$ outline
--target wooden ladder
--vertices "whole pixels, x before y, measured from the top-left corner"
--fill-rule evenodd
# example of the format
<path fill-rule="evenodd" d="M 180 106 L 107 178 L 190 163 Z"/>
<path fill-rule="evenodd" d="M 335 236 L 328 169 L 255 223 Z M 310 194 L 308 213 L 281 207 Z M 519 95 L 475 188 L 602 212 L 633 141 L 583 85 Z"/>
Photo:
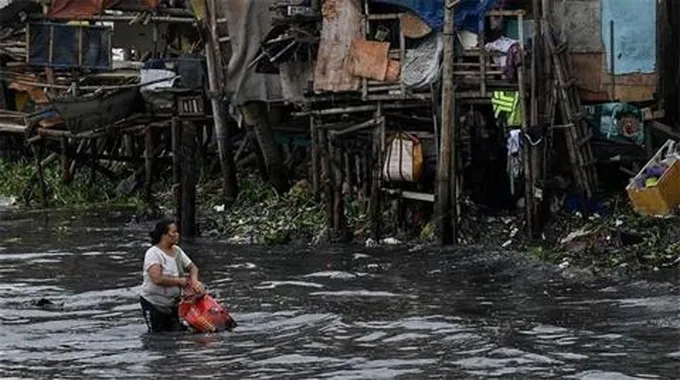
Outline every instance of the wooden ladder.
<path fill-rule="evenodd" d="M 567 43 L 565 42 L 556 45 L 552 33 L 546 33 L 546 44 L 551 54 L 557 89 L 557 99 L 560 104 L 562 116 L 565 123 L 564 128 L 567 147 L 575 181 L 577 185 L 587 199 L 591 198 L 598 184 L 598 180 L 595 165 L 596 160 L 593 155 L 590 142 L 592 134 L 585 118 L 586 114 L 575 85 L 575 80 L 571 75 Z"/>

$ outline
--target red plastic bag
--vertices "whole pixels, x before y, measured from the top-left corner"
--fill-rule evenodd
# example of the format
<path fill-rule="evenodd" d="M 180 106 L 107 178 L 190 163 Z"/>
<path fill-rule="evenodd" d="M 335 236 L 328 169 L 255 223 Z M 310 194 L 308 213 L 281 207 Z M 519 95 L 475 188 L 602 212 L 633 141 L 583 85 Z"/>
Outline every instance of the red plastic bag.
<path fill-rule="evenodd" d="M 227 308 L 220 304 L 211 296 L 206 294 L 190 297 L 185 297 L 180 303 L 178 308 L 180 320 L 188 327 L 197 332 L 204 333 L 209 333 L 233 329 L 236 325 Z"/>

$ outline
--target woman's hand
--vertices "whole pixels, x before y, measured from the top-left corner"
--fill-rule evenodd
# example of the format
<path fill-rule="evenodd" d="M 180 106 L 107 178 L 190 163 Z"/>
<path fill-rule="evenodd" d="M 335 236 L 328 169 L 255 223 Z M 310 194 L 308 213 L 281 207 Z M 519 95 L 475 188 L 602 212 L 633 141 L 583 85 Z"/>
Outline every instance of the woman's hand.
<path fill-rule="evenodd" d="M 201 294 L 205 293 L 205 290 L 201 282 L 196 279 L 189 277 L 185 286 L 185 289 L 195 294 Z"/>

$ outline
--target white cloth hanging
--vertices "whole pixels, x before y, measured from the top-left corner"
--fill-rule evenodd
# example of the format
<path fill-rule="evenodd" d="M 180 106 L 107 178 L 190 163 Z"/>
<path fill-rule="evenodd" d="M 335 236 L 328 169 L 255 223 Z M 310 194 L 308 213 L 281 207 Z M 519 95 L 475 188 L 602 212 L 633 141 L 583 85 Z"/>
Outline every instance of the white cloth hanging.
<path fill-rule="evenodd" d="M 522 174 L 522 157 L 521 153 L 522 149 L 522 131 L 519 129 L 514 129 L 509 132 L 506 143 L 507 151 L 507 171 L 510 181 L 510 190 L 512 195 L 515 195 L 515 182 Z"/>

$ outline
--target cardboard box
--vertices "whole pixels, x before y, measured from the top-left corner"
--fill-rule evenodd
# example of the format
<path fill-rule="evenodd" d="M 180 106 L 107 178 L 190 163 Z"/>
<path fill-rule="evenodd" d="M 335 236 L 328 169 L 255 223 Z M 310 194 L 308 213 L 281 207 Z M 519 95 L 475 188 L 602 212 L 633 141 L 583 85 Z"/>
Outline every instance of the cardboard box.
<path fill-rule="evenodd" d="M 631 181 L 626 189 L 635 210 L 641 214 L 651 216 L 663 216 L 672 214 L 680 203 L 680 160 L 675 160 L 659 179 L 655 186 L 641 188 L 637 188 L 635 180 L 643 174 L 645 169 L 655 164 L 664 158 L 664 152 L 673 147 L 673 142 L 669 140 L 659 150 L 655 155 Z"/>

